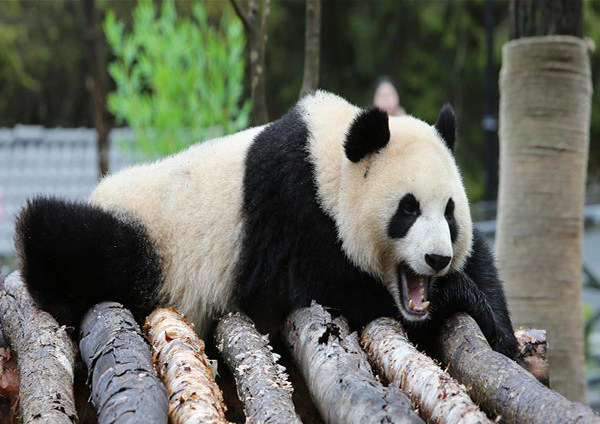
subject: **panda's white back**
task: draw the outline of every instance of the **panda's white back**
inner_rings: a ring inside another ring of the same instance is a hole
[[[103,179],[91,195],[90,202],[107,210],[121,212],[126,216],[133,216],[145,225],[162,261],[165,282],[161,290],[166,302],[178,305],[201,333],[207,326],[206,318],[216,312],[215,307],[224,308],[229,304],[234,280],[234,271],[240,252],[243,223],[241,212],[243,193],[244,164],[247,151],[255,137],[264,127],[256,127],[232,135],[195,145],[180,153],[153,163],[132,167]]]

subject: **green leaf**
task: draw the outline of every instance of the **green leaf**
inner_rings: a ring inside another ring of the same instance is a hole
[[[193,5],[192,19],[178,18],[174,0],[165,0],[158,15],[151,0],[142,0],[136,6],[131,32],[125,33],[123,22],[118,22],[112,12],[107,13],[104,29],[115,59],[109,67],[109,72],[117,87],[108,97],[109,110],[117,117],[118,122],[125,122],[132,128],[140,151],[151,157],[171,154],[186,147],[191,143],[242,129],[248,125],[250,108],[248,101],[243,102],[244,58],[244,32],[238,18],[229,11],[224,12],[216,25],[209,20],[201,1]]]

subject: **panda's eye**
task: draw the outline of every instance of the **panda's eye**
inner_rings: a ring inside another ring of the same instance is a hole
[[[413,216],[419,215],[420,211],[419,204],[415,197],[411,194],[407,194],[409,195],[404,196],[400,203],[400,209],[404,215]]]
[[[445,209],[445,216],[448,218],[452,218],[454,213],[454,203],[452,199],[449,199]]]

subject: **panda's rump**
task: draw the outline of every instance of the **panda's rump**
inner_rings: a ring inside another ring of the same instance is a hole
[[[161,161],[128,169],[105,179],[92,194],[90,202],[106,209],[123,211],[134,216],[146,227],[161,260],[164,274],[164,283],[161,292],[164,303],[176,305],[193,322],[200,334],[206,329],[209,317],[228,308],[233,290],[234,272],[239,255],[243,226],[241,214],[244,166],[247,149],[262,128],[254,128],[230,136],[204,143]]]

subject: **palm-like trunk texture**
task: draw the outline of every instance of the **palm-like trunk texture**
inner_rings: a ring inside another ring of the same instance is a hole
[[[524,326],[546,329],[548,333],[550,376],[550,386],[572,400],[585,402],[586,385],[583,349],[583,319],[581,301],[584,191],[589,140],[590,110],[592,87],[587,45],[582,39],[570,36],[545,36],[524,38],[508,42],[503,48],[503,62],[500,79],[500,174],[498,224],[496,246],[500,274],[506,284],[509,307],[515,327]]]

